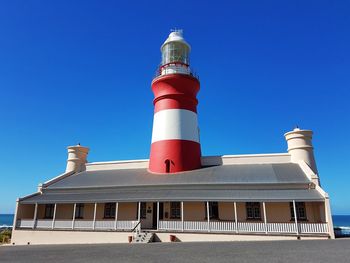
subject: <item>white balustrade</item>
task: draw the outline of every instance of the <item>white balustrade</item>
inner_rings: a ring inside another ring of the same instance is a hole
[[[184,230],[195,231],[208,231],[208,222],[206,221],[185,221],[184,224]]]
[[[328,227],[326,223],[299,223],[299,233],[302,234],[324,234],[328,233]],[[296,227],[294,223],[267,223],[267,233],[277,233],[296,234]],[[238,222],[238,232],[253,233],[262,233],[266,232],[265,225],[264,223],[256,222],[258,223],[248,222]],[[210,232],[235,232],[236,230],[234,221],[210,221]],[[208,225],[206,221],[184,221],[184,231],[208,231]],[[181,221],[159,220],[159,230],[174,230],[178,231],[182,230],[182,226]]]
[[[328,233],[328,227],[326,223],[298,223],[299,233],[301,234],[305,234],[322,233]]]
[[[115,220],[97,220],[95,226],[95,230],[115,230]],[[75,220],[74,225],[74,230],[92,230],[92,226],[93,222],[92,220]],[[138,221],[130,220],[125,220],[123,221],[117,221],[117,230],[131,230],[137,225]],[[72,229],[72,220],[55,220],[54,229]],[[35,228],[42,229],[52,229],[52,219],[40,219],[36,221]],[[16,223],[16,227],[21,228],[33,228],[33,220],[28,219],[19,219]]]
[[[51,230],[52,226],[52,219],[39,219],[41,220],[37,220],[36,224],[36,228],[41,228],[48,229],[50,228]]]
[[[162,230],[181,230],[182,228],[182,222],[180,221],[167,221],[161,220],[163,221],[159,221],[159,229]]]
[[[92,229],[92,225],[93,221],[91,220],[75,220],[74,225],[74,229],[80,229],[78,230],[85,229]]]
[[[267,231],[270,233],[296,233],[296,228],[295,223],[267,223]]]
[[[217,231],[222,232],[232,232],[236,230],[235,227],[235,222],[233,221],[211,221],[210,224],[210,231],[213,232]]]
[[[117,221],[117,229],[120,230],[131,230],[137,225],[138,221],[135,221],[130,220],[126,221]]]
[[[58,220],[56,219],[54,223],[54,229],[71,229],[72,227],[72,220]]]
[[[328,234],[328,227],[327,223],[298,223],[298,230],[299,234]],[[266,223],[267,233],[296,234],[296,227],[294,223]],[[264,223],[258,222],[255,223],[251,222],[237,222],[238,232],[251,233],[262,233],[266,231]],[[236,230],[234,221],[210,221],[210,232],[235,232]],[[208,231],[208,221],[184,221],[184,231],[188,231],[199,232]],[[159,220],[159,230],[182,231],[182,221],[163,220]],[[96,220],[95,225],[95,230],[115,230],[115,220]],[[121,221],[117,220],[117,230],[132,230],[137,225],[138,221],[128,220]],[[75,220],[74,227],[75,230],[92,230],[92,220]],[[40,219],[36,221],[35,228],[40,229],[52,229],[52,219]],[[55,220],[54,229],[72,229],[72,220]],[[18,219],[16,223],[16,227],[21,228],[33,228],[33,219]]]
[[[115,221],[113,220],[96,220],[95,225],[95,229],[98,230],[114,230],[115,228]]]
[[[21,220],[17,220],[16,225],[16,227],[23,228],[32,228],[33,226],[33,220],[31,219],[19,219]]]
[[[250,232],[254,233],[265,232],[265,225],[264,223],[260,223],[242,222],[238,222],[238,231],[241,232]]]

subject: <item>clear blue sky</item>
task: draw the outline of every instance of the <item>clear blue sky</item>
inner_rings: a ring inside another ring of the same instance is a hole
[[[302,128],[314,130],[315,153],[322,185],[331,197],[333,214],[350,214],[349,174],[350,96],[350,3],[346,1],[181,1],[172,2],[160,1],[13,1],[0,1],[0,174],[1,182],[0,213],[14,212],[16,198],[34,192],[38,184],[64,172],[67,157],[66,146],[80,143],[90,147],[89,161],[100,161],[148,158],[151,138],[153,108],[150,84],[160,59],[159,47],[173,28],[183,28],[186,39],[192,46],[191,62],[193,67],[200,76],[201,84],[198,107],[203,155],[285,152],[287,147],[283,135],[297,124]]]

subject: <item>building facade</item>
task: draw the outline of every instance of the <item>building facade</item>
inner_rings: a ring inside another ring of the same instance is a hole
[[[150,159],[108,162],[87,162],[89,148],[78,145],[68,147],[68,156],[66,172],[40,185],[35,193],[17,200],[12,240],[14,244],[89,243],[127,242],[132,241],[147,242],[151,240],[166,241],[204,241],[288,239],[303,238],[334,238],[333,228],[328,194],[321,188],[312,145],[312,131],[297,128],[284,134],[289,149],[287,153],[271,154],[216,156],[201,156],[197,109],[198,101],[196,97],[200,87],[199,79],[192,73],[189,62],[190,46],[184,39],[180,30],[171,33],[161,48],[162,61],[158,74],[152,82],[155,106]]]

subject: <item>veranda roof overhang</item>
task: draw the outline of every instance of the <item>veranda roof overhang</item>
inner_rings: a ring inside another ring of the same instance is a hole
[[[242,190],[221,190],[199,189],[178,189],[174,190],[164,189],[153,189],[151,190],[123,190],[107,192],[101,192],[85,191],[77,193],[60,193],[51,192],[34,195],[20,200],[20,204],[28,204],[73,203],[94,203],[117,202],[155,202],[178,201],[206,201],[247,202],[288,202],[293,200],[303,202],[307,201],[310,202],[324,201],[324,197],[315,189],[289,189],[277,190],[273,189],[261,190],[252,190],[248,189]]]

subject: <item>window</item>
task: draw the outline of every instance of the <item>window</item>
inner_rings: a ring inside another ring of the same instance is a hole
[[[170,218],[173,219],[180,219],[181,217],[181,203],[179,202],[171,202],[170,205]]]
[[[105,205],[104,214],[104,218],[115,218],[116,204],[114,203],[106,203]]]
[[[146,219],[146,203],[145,202],[141,202],[141,206],[140,211],[141,211],[140,218],[142,219]]]
[[[209,202],[209,218],[212,219],[217,219],[219,218],[218,207],[218,202]],[[205,218],[207,218],[207,203],[205,203],[205,210],[206,208],[205,214],[206,214]]]
[[[297,220],[303,221],[307,220],[307,218],[305,204],[304,202],[296,202],[295,205],[296,206]],[[290,206],[291,216],[291,220],[295,220],[294,211],[293,203],[291,201]]]
[[[45,214],[44,218],[47,219],[53,219],[54,209],[54,204],[46,204],[45,207]]]
[[[261,220],[261,219],[260,202],[247,202],[246,205],[246,209],[247,219],[252,219]]]
[[[84,204],[78,203],[80,204],[76,204],[75,217],[75,219],[83,219],[84,209]]]

